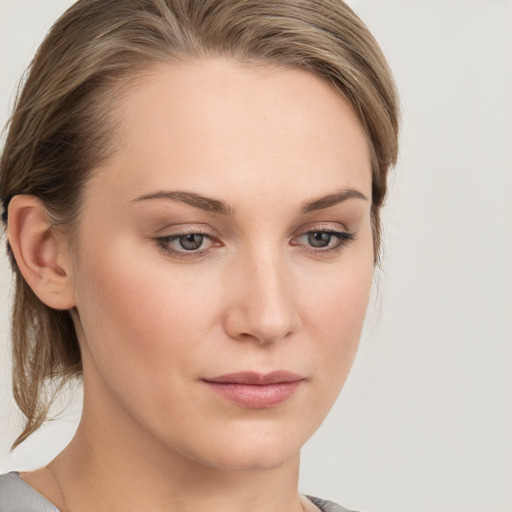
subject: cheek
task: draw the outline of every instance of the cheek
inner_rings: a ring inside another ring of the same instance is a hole
[[[204,348],[200,341],[212,330],[213,314],[209,300],[205,300],[205,294],[183,282],[185,278],[169,271],[168,266],[147,262],[141,253],[131,252],[129,257],[123,257],[117,249],[104,247],[99,258],[92,255],[80,269],[81,280],[77,285],[80,301],[78,305],[83,331],[84,375],[97,403],[111,398],[133,417],[144,423],[144,418],[151,418],[152,426],[159,425],[164,432],[172,422],[186,413],[186,402],[179,399],[185,392],[183,385],[196,379],[201,370]]]
[[[373,254],[371,250],[371,244],[363,244],[351,252],[346,259],[336,263],[332,269],[326,268],[323,272],[316,275],[307,283],[307,309],[317,332],[323,334],[322,339],[329,339],[333,338],[358,341],[359,335],[366,312],[373,278]]]
[[[78,271],[80,278],[75,287],[77,291],[77,304],[87,345],[97,364],[110,368],[115,360],[115,367],[123,367],[132,372],[152,371],[170,361],[180,359],[180,342],[196,338],[195,333],[205,327],[197,321],[198,310],[206,308],[197,303],[201,294],[186,292],[191,289],[169,276],[132,251],[121,250],[112,245],[97,252],[89,251]]]
[[[337,395],[351,368],[357,349],[367,309],[373,278],[373,255],[370,244],[365,244],[352,253],[351,256],[331,270],[328,275],[317,277],[315,281],[308,284],[309,292],[304,302],[305,307],[308,312],[308,338],[314,340],[312,359],[317,362],[316,374],[322,375],[326,394]]]
[[[77,304],[84,334],[82,342],[86,344],[89,355],[84,354],[84,365],[87,356],[111,390],[120,395],[132,395],[154,394],[156,389],[179,389],[184,379],[197,378],[198,373],[204,372],[204,358],[212,356],[213,347],[204,340],[223,339],[218,319],[222,304],[219,272],[213,269],[201,272],[193,265],[173,266],[160,254],[122,238],[110,240],[105,236],[100,248],[86,250],[76,274],[80,277],[76,285],[78,295]]]
[[[317,313],[313,312],[315,319],[310,325],[315,331],[311,336],[315,341],[315,352],[321,355],[320,361],[324,372],[332,372],[334,380],[340,379],[341,384],[349,371],[356,353],[366,312],[371,280],[368,284],[368,293],[362,293],[362,286],[348,286],[347,282],[342,282],[335,292],[321,302],[316,301]]]

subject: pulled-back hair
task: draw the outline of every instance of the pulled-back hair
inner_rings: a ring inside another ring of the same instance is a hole
[[[380,48],[365,26],[342,0],[80,0],[56,22],[39,49],[29,68],[26,80],[20,89],[9,125],[0,165],[0,195],[3,223],[7,226],[9,201],[17,194],[31,194],[42,200],[52,224],[72,228],[80,213],[81,195],[90,171],[98,167],[114,150],[112,140],[116,130],[116,103],[125,91],[130,81],[155,64],[223,56],[250,63],[278,65],[306,69],[332,83],[349,102],[364,128],[372,159],[372,199],[371,216],[376,263],[379,256],[381,233],[379,215],[386,193],[386,175],[397,158],[398,118],[397,97],[392,77]],[[7,248],[15,276],[15,291],[12,310],[13,388],[16,402],[26,417],[25,427],[13,446],[22,442],[45,421],[52,398],[46,391],[48,382],[60,384],[81,373],[81,355],[70,311],[54,310],[40,301],[21,275],[7,240]]]

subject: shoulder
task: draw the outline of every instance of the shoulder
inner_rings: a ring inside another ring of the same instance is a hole
[[[0,512],[59,512],[57,508],[31,487],[23,480],[19,476],[17,472],[12,472],[0,476]]]
[[[0,476],[0,512],[59,512],[59,510],[34,489],[23,480],[19,476],[17,472],[12,472]],[[353,512],[333,502],[310,496],[306,497],[312,502],[323,512]]]
[[[306,497],[312,502],[323,512],[354,512],[356,511],[351,511],[333,502],[310,496]]]

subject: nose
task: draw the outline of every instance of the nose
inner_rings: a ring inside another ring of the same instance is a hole
[[[228,295],[227,305],[224,321],[224,328],[230,337],[237,340],[255,341],[261,344],[271,344],[289,337],[298,330],[300,319],[296,306],[296,299],[293,278],[282,257],[269,251],[259,251],[249,256],[240,257],[238,263],[229,269],[229,284],[225,290]]]

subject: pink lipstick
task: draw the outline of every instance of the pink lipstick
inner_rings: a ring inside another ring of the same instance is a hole
[[[276,371],[266,374],[261,374],[253,372],[244,372],[228,374],[212,378],[204,379],[204,382],[214,391],[225,398],[244,407],[258,409],[268,408],[279,405],[291,397],[305,380],[302,376],[286,371]]]

